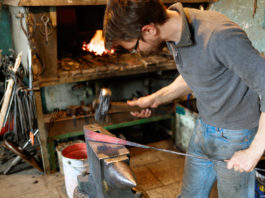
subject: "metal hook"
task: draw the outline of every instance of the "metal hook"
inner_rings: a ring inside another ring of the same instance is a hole
[[[43,15],[41,18],[42,22],[45,24],[47,24],[50,20],[48,16],[47,15]]]

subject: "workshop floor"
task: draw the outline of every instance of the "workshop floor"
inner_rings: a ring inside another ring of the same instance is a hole
[[[145,190],[150,197],[151,198],[176,198],[180,192],[184,163],[184,157],[174,155],[151,150],[148,150],[136,148],[130,148],[131,157],[130,164],[136,176],[139,187]],[[29,169],[17,173],[6,176],[0,175],[0,197],[3,198],[67,198],[64,183],[64,178],[59,172],[51,175],[41,175],[36,169]],[[173,149],[172,141],[170,139],[148,144],[159,148]],[[211,192],[211,198],[217,198],[216,188]]]

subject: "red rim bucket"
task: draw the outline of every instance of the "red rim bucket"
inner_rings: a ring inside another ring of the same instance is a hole
[[[79,159],[77,160],[87,159],[87,156],[86,143],[78,143],[68,146],[64,149],[63,148],[62,154],[64,157],[72,159]]]
[[[62,165],[63,163],[64,176],[66,191],[69,198],[73,198],[73,194],[74,190],[77,186],[78,185],[77,176],[80,175],[89,168],[87,157],[86,143],[78,143],[68,146],[62,150]]]

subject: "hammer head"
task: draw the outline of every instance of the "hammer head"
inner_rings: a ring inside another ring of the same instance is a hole
[[[102,88],[100,92],[99,98],[98,98],[95,113],[95,120],[98,122],[104,122],[106,119],[107,114],[110,106],[111,96],[111,90],[107,88]]]

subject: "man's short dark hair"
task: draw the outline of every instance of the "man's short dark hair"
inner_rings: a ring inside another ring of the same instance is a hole
[[[160,0],[109,0],[107,7],[105,11],[104,22],[104,29],[105,47],[108,49],[112,48],[115,41],[129,41],[133,39],[141,37],[141,28],[146,25],[152,23],[161,25],[166,22],[168,18],[165,7]]]

